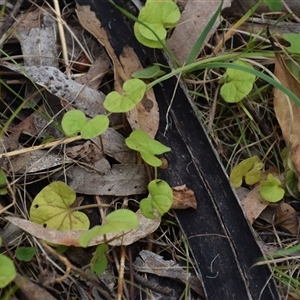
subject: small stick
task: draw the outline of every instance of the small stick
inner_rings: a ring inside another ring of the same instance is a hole
[[[66,42],[64,30],[63,25],[63,21],[61,15],[61,13],[58,0],[54,0],[54,6],[57,17],[58,27],[60,39],[62,50],[62,54],[64,62],[66,68],[66,72],[69,79],[70,76],[70,71],[68,57]]]
[[[118,283],[117,300],[121,300],[122,298],[124,283],[125,264],[125,247],[123,246],[121,246],[121,253],[119,269]]]
[[[58,146],[58,145],[67,144],[76,141],[83,139],[82,138],[79,134],[79,136],[67,138],[65,138],[44,144],[39,145],[12,151],[0,154],[0,159],[3,157],[10,157],[26,153],[36,151],[36,150],[47,149]]]

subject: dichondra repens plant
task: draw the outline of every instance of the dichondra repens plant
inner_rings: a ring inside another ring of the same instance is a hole
[[[79,244],[83,247],[87,247],[90,241],[97,236],[130,230],[139,227],[137,215],[128,209],[119,209],[107,215],[104,220],[103,225],[96,226],[89,230],[89,220],[87,216],[72,206],[76,198],[75,192],[63,182],[57,181],[50,184],[40,191],[32,203],[30,210],[30,217],[32,221],[45,227],[60,230],[71,230],[78,229],[87,230],[79,237]],[[62,120],[62,129],[67,137],[73,137],[80,134],[83,139],[91,139],[100,135],[109,128],[109,114],[114,113],[126,113],[135,107],[143,98],[147,89],[151,88],[138,78],[133,78],[124,82],[122,95],[114,90],[108,94],[103,104],[108,113],[107,115],[98,115],[89,120],[82,111],[73,109],[65,113]],[[167,182],[158,179],[155,169],[155,179],[148,184],[149,196],[140,202],[140,209],[143,215],[149,218],[156,218],[167,212],[171,207],[173,200],[172,190]],[[153,29],[158,30],[158,35],[165,43],[166,33],[166,28],[174,27],[180,16],[177,5],[171,0],[165,2],[163,11],[157,9],[157,2],[147,3],[147,8],[142,13],[142,21],[149,20],[148,25]],[[139,152],[145,162],[156,169],[163,163],[156,155],[161,155],[171,149],[150,137],[147,133],[141,130],[134,130],[125,141],[128,147]],[[104,271],[107,264],[105,254],[107,246],[99,245],[91,261],[91,270],[98,274]],[[155,38],[145,32],[144,27],[135,26],[135,32],[138,32],[143,40],[149,40],[153,47],[160,48],[159,43],[155,42]],[[157,66],[146,72],[154,78],[164,74]],[[158,15],[153,24],[147,17],[149,13]],[[140,74],[133,75],[145,79],[145,71]],[[169,8],[173,11],[172,16],[168,13]]]
[[[95,137],[104,132],[109,127],[109,118],[105,115],[99,115],[90,120],[85,117],[84,113],[78,110],[69,110],[64,116],[62,120],[62,128],[67,136],[74,136],[80,133],[83,139],[90,139]],[[132,109],[143,99],[147,86],[141,79],[129,79],[124,83],[123,88],[124,92],[122,95],[115,91],[108,94],[103,104],[109,113],[125,113]],[[127,146],[132,149],[139,152],[144,161],[151,166],[155,168],[159,167],[163,162],[154,155],[160,155],[171,150],[170,148],[151,138],[148,134],[141,130],[134,130],[125,141]],[[155,218],[155,210],[161,216],[170,209],[172,202],[172,193],[171,189],[167,183],[156,178],[148,185],[152,188],[149,190],[151,197],[142,201],[141,210],[146,217]]]

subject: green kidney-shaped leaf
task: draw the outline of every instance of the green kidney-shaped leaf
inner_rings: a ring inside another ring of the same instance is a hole
[[[153,180],[148,184],[148,189],[151,197],[141,200],[140,207],[141,211],[145,217],[153,219],[156,218],[156,212],[161,216],[170,210],[173,200],[173,193],[171,188],[168,183],[162,180]]]
[[[163,25],[158,23],[152,23],[154,24],[143,22],[149,27],[156,33],[157,37],[154,35],[152,31],[151,31],[146,27],[141,24],[137,23],[137,29],[139,32],[145,39],[153,41],[158,41],[157,36],[160,40],[164,41],[167,35],[167,32]]]
[[[153,48],[163,48],[162,44],[156,38],[158,37],[164,45],[167,32],[166,33],[166,28],[171,28],[175,27],[177,23],[180,18],[180,11],[177,5],[171,0],[155,0],[151,1],[147,1],[145,6],[141,9],[138,18],[140,20],[143,24],[137,22],[134,25],[134,31],[135,35],[139,42],[148,47]],[[153,33],[153,32],[143,25],[144,23],[149,27],[155,32],[157,37]]]
[[[155,140],[151,138],[148,134],[141,130],[134,130],[130,135],[125,141],[126,145],[131,149],[140,152],[141,155],[145,162],[152,166],[157,167],[161,165],[162,164],[161,160],[154,156],[158,155],[171,151],[171,148],[170,148]]]
[[[5,256],[1,254],[0,255],[0,288],[2,288],[6,287],[9,283],[13,281],[17,273],[13,262],[12,261],[12,260]]]
[[[140,209],[143,215],[147,218],[152,219],[156,219],[158,216],[155,215],[154,207],[153,206],[152,199],[150,198],[145,198],[140,201]]]
[[[108,251],[108,247],[106,244],[102,244],[98,246],[97,246],[96,250],[94,253],[90,263],[92,272],[93,272],[98,275],[100,275],[106,270],[107,264],[106,252]]]
[[[158,49],[162,49],[166,42],[167,41],[163,40],[160,42],[156,40],[153,40],[145,38],[140,32],[140,27],[138,23],[135,23],[134,26],[134,34],[139,43],[150,48]]]
[[[162,11],[162,16],[163,24],[165,28],[174,28],[177,24],[180,19],[181,16],[180,11],[177,5],[174,1],[170,0],[172,1],[165,1],[164,3],[164,7]]]
[[[148,164],[154,167],[158,167],[162,165],[162,161],[161,160],[150,153],[148,152],[140,152],[142,159]]]
[[[240,187],[242,184],[245,178],[245,182],[249,185],[253,185],[261,180],[261,171],[264,165],[263,164],[256,155],[252,157],[244,160],[234,167],[231,172],[230,176],[230,180],[233,186],[236,188]]]
[[[96,226],[80,235],[79,240],[79,244],[83,247],[87,247],[90,241],[94,238],[98,236],[113,233],[121,232],[131,230],[137,228],[139,224],[137,215],[133,212],[129,210],[125,209],[120,209],[113,212],[106,216],[104,224],[100,226]]]
[[[66,135],[72,137],[72,136],[76,136],[80,131],[86,122],[86,118],[84,113],[82,111],[78,110],[70,110],[64,114],[61,125]]]
[[[145,22],[152,24],[161,24],[165,28],[171,28],[175,27],[180,18],[180,11],[176,3],[172,0],[150,0],[152,1],[147,1],[145,6],[141,10],[138,17],[140,21]]]
[[[244,175],[246,184],[249,185],[253,185],[257,183],[261,180],[261,171],[264,166],[264,164],[260,161],[258,160],[254,162],[252,169],[251,169]]]
[[[40,191],[33,201],[30,210],[30,217],[32,221],[45,227],[60,230],[80,229],[87,230],[89,227],[89,220],[87,216],[83,213],[75,210],[70,207],[74,202],[76,198],[76,195],[74,191],[64,183],[59,181],[51,183]]]
[[[107,129],[109,125],[109,120],[107,116],[103,115],[97,115],[92,119],[86,122],[81,129],[81,134],[82,138],[87,139],[91,139],[100,135],[107,130]]]
[[[284,196],[285,192],[283,188],[281,186],[281,182],[275,177],[271,174],[268,174],[268,178],[267,181],[262,181],[260,187],[260,194],[262,198],[270,202],[277,202],[281,200]]]
[[[33,257],[36,252],[36,248],[32,247],[18,247],[16,250],[15,254],[17,259],[20,261],[28,262],[32,260]]]
[[[146,90],[146,84],[142,81],[138,79],[128,79],[123,85],[124,94],[120,95],[118,92],[114,91],[108,94],[103,104],[106,109],[111,112],[118,113],[128,112],[132,109],[142,100]]]
[[[235,103],[240,101],[248,95],[251,91],[256,77],[252,74],[247,72],[231,68],[228,68],[225,73],[222,80],[226,82],[223,85],[220,90],[220,93],[226,102]],[[254,68],[248,63],[241,61],[236,61],[232,63],[234,64],[246,67],[250,69]]]

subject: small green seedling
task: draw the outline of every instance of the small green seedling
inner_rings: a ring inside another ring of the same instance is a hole
[[[13,281],[17,274],[15,266],[11,259],[2,254],[0,254],[0,288],[3,288]],[[2,240],[0,236],[0,248],[2,244]]]
[[[81,134],[82,138],[87,139],[91,139],[101,134],[106,131],[109,125],[109,120],[107,116],[103,115],[97,115],[92,120],[88,120],[83,112],[79,110],[71,110],[66,112],[62,120],[62,127],[66,135],[70,137],[75,136],[79,133]]]
[[[158,215],[161,216],[170,210],[171,206],[173,202],[173,195],[172,190],[168,184],[168,183],[162,180],[157,179],[151,181],[148,186],[148,189],[151,197],[143,199],[140,203],[140,209],[144,216],[151,219],[155,219]]]
[[[62,230],[80,229],[85,230],[89,229],[90,223],[88,217],[83,213],[76,210],[76,208],[72,208],[71,206],[74,202],[76,198],[76,193],[69,187],[65,183],[60,181],[56,181],[43,188],[34,199],[30,208],[30,217],[32,221],[45,227],[53,229]]]
[[[149,183],[148,188],[151,197],[143,199],[140,203],[140,208],[143,215],[148,218],[154,219],[159,215],[161,216],[168,211],[171,207],[173,200],[173,195],[172,190],[169,185],[165,181],[156,179]],[[131,149],[140,152],[141,156],[146,163],[154,167],[155,167],[155,174],[156,172],[156,168],[162,164],[162,161],[154,155],[159,155],[172,150],[168,147],[153,139],[147,134],[141,130],[134,130],[130,135],[125,141],[126,145]]]
[[[255,82],[256,76],[250,73],[236,69],[231,68],[227,68],[226,73],[222,76],[224,77],[220,80],[220,84],[223,84],[219,92],[226,102],[235,103],[239,102],[248,95],[251,91],[253,87],[253,83]],[[242,61],[238,60],[232,63],[238,65],[249,68],[250,69],[254,69],[249,63]]]
[[[106,270],[107,264],[106,252],[108,251],[108,247],[106,244],[102,244],[98,246],[97,246],[96,250],[93,254],[90,264],[92,272],[96,274],[96,275],[100,275]]]
[[[30,262],[35,254],[36,252],[36,248],[32,247],[18,247],[15,252],[16,257],[19,261]]]
[[[260,190],[259,191],[262,198],[270,202],[277,202],[281,200],[284,196],[285,192],[281,185],[281,182],[274,175],[270,174],[268,174],[268,178],[266,181],[262,181],[260,186]]]
[[[138,41],[142,44],[148,47],[153,48],[163,48],[162,42],[165,45],[167,33],[166,29],[173,28],[175,27],[180,18],[180,11],[178,7],[174,1],[170,0],[148,0],[145,5],[140,11],[138,18],[139,22],[134,23],[134,33]]]
[[[6,185],[7,183],[7,179],[5,174],[3,170],[1,168],[0,170],[0,185]],[[4,188],[0,188],[0,195],[6,195],[8,192],[7,188],[3,187]]]
[[[156,167],[161,166],[162,162],[159,158],[155,157],[155,155],[159,155],[172,150],[170,148],[155,140],[151,138],[148,134],[141,130],[134,130],[130,135],[125,141],[127,147],[133,150],[140,152],[141,156],[147,164],[152,165],[150,166]]]
[[[230,175],[230,179],[234,187],[237,188],[241,186],[244,179],[247,185],[253,185],[260,182],[260,187],[259,189],[261,197],[267,201],[272,202],[276,202],[280,201],[283,197],[286,191],[282,187],[281,182],[275,177],[271,174],[268,174],[268,179],[265,181],[261,181],[261,174],[263,166],[264,166],[257,156],[253,156],[253,157],[246,159],[238,164],[236,167],[234,167]]]
[[[135,72],[130,75],[134,78],[143,79],[155,79],[165,74],[166,72],[161,70],[159,66],[158,65],[154,65],[154,66],[149,67]]]
[[[96,226],[89,230],[83,233],[79,238],[79,244],[83,247],[87,247],[90,241],[97,236],[120,232],[126,231],[134,229],[138,227],[139,223],[137,215],[133,212],[129,210],[125,209],[120,209],[113,212],[106,216],[103,225]]]
[[[232,169],[232,171],[230,175],[230,180],[235,188],[237,188],[241,186],[243,182],[244,179],[247,185],[253,185],[257,183],[261,180],[261,171],[264,165],[259,159],[256,155],[252,157],[244,160]]]
[[[107,95],[105,100],[103,104],[106,109],[110,112],[115,113],[122,113],[127,112],[131,110],[143,99],[146,89],[146,84],[142,80],[136,79],[128,79],[123,85],[124,94],[122,95],[115,91],[111,92]]]

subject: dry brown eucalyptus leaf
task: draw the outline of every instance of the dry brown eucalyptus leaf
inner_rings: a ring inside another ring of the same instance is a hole
[[[21,173],[32,173],[42,171],[47,169],[64,165],[72,162],[71,160],[58,153],[53,153],[46,150],[38,150],[27,153],[24,153],[8,158],[10,160],[9,167],[9,171],[20,174]],[[25,148],[21,148],[21,150]]]
[[[96,173],[92,168],[73,166],[68,169],[68,184],[76,193],[91,195],[103,195],[126,196],[142,194],[147,191],[148,180],[148,176],[144,165],[123,165],[117,164],[110,167],[109,163],[102,158],[99,162],[103,161],[102,168],[98,164]]]
[[[34,123],[33,116],[36,113],[34,112],[24,119],[21,122],[14,126],[9,129],[13,132],[18,131],[20,131],[19,130],[26,134],[33,136],[33,135],[37,134],[37,130]]]
[[[281,201],[278,206],[275,213],[275,224],[285,230],[295,235],[298,233],[298,220],[297,216],[298,214],[294,208],[290,205],[282,201]]]
[[[197,209],[197,201],[195,197],[194,193],[191,189],[187,188],[185,184],[184,185],[178,186],[172,188],[173,194],[173,198],[172,209],[183,209],[192,208]]]
[[[97,90],[101,84],[104,76],[108,71],[110,67],[110,61],[106,59],[106,53],[105,56],[103,50],[101,50],[99,55],[98,53],[97,56],[93,63],[86,74],[75,79],[75,81],[81,84],[85,84],[90,88]]]
[[[11,158],[3,157],[3,161],[1,163],[1,167],[7,171],[17,172],[21,169],[26,165],[30,158],[30,154],[27,153],[16,157]],[[20,135],[22,131],[23,130],[19,129],[14,131],[8,136],[3,138],[0,143],[0,154],[8,152],[16,150],[21,147],[18,141]]]
[[[103,106],[103,102],[106,96],[101,92],[87,87],[67,78],[60,70],[54,67],[42,66],[34,66],[28,67],[24,66],[20,70],[19,66],[11,63],[3,63],[2,65],[11,70],[28,78],[37,84],[45,88],[47,91],[60,99],[72,104],[72,106],[83,111],[88,117],[93,117],[99,114],[103,114],[106,112]]]
[[[7,220],[35,237],[46,241],[51,243],[68,246],[79,246],[78,239],[84,231],[82,230],[70,230],[62,231],[51,229],[49,229],[27,220],[15,217],[6,217]],[[145,218],[140,211],[136,212],[139,222],[139,226],[137,229],[121,233],[113,234],[106,234],[106,241],[103,236],[99,236],[91,240],[88,246],[93,246],[104,243],[108,240],[107,244],[114,246],[129,245],[142,238],[143,238],[156,230],[160,224],[161,218],[153,219]]]
[[[103,153],[102,149],[90,141],[86,141],[84,144],[67,147],[66,151],[66,155],[71,158],[76,159],[82,159],[86,162],[95,162],[101,159],[103,155]]]
[[[256,219],[260,216],[261,212],[265,210],[265,208],[271,203],[261,198],[259,191],[260,186],[257,186],[249,192],[246,197],[241,200],[241,203],[244,213],[250,224],[253,224]]]
[[[286,96],[283,92],[276,88],[274,88],[274,108],[276,115],[278,121],[280,125],[282,131],[283,137],[287,145],[290,145],[290,157],[293,163],[297,173],[299,179],[300,177],[300,157],[299,153],[300,139],[300,107],[298,106]],[[286,65],[282,57],[276,52],[275,61],[275,69],[274,73],[281,83],[283,85],[292,91],[296,95],[300,98],[300,83],[296,77],[292,74]],[[300,182],[298,179],[298,190],[300,187]]]
[[[205,4],[201,1],[191,1],[191,0],[187,2],[178,24],[174,30],[174,31],[167,43],[168,48],[172,51],[174,55],[181,65],[184,64],[189,54],[192,50],[198,38],[205,28],[220,4],[220,1],[205,0]],[[203,47],[205,46],[205,42],[209,39],[211,35],[217,28],[220,22],[220,19],[217,20],[207,36],[205,41],[202,46]],[[223,8],[230,6],[232,0],[225,0],[224,3]],[[200,54],[201,49],[199,49]]]
[[[1,139],[0,146],[0,153],[8,152],[11,151],[15,150],[20,146],[18,141],[21,133],[23,131],[20,129],[13,131],[10,135]]]

